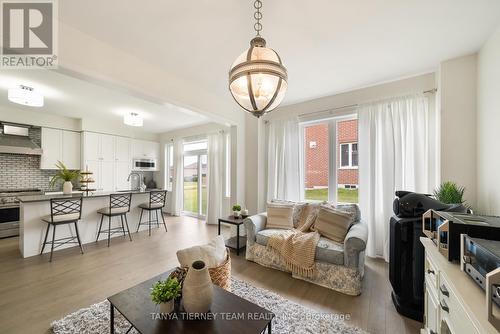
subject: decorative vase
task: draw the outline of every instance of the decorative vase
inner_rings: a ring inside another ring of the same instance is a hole
[[[245,209],[241,211],[242,218],[243,216],[244,218],[248,216],[248,209]]]
[[[182,301],[185,311],[189,313],[207,313],[210,309],[213,297],[213,287],[207,267],[203,261],[195,261],[190,267],[183,283],[182,292]]]
[[[240,214],[240,211],[233,211],[233,214],[234,218],[239,218]]]
[[[65,181],[63,184],[63,194],[66,195],[72,194],[73,186],[72,182],[70,181]]]
[[[161,303],[160,302],[159,307],[160,313],[162,313],[166,314],[171,313],[174,309],[174,299],[171,300],[167,302]]]

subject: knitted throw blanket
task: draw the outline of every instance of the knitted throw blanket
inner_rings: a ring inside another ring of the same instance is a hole
[[[285,230],[281,233],[275,234],[270,237],[267,246],[280,254],[284,260],[287,269],[293,273],[304,277],[311,278],[315,271],[315,263],[314,261],[317,243],[318,243],[321,235],[317,232],[313,232],[305,233],[299,230]]]

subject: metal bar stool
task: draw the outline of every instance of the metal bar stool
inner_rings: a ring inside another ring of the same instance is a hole
[[[130,230],[128,225],[127,214],[130,210],[131,199],[132,193],[121,193],[119,194],[111,194],[109,197],[109,206],[105,208],[101,209],[97,211],[101,216],[99,228],[97,236],[96,241],[97,242],[101,233],[107,233],[107,245],[109,248],[111,235],[117,233],[122,233],[125,237],[127,232],[131,242],[132,240]],[[121,226],[111,228],[111,218],[116,216],[120,216]],[[103,220],[105,216],[108,217],[108,230],[102,230]]]
[[[52,199],[50,200],[51,210],[51,214],[42,218],[42,221],[47,222],[47,227],[44,240],[40,254],[42,255],[47,243],[51,243],[51,249],[49,262],[52,262],[53,253],[54,249],[65,244],[78,244],[82,254],[84,253],[79,234],[77,223],[81,217],[82,207],[82,198],[81,196],[77,198],[64,198]],[[55,239],[56,227],[59,225],[68,225],[70,224],[74,224],[76,236],[73,236],[70,229],[70,237]],[[51,241],[47,241],[49,232],[51,225],[53,229]]]
[[[139,204],[139,208],[141,208],[141,213],[139,223],[137,227],[137,233],[141,225],[148,225],[149,231],[149,235],[151,235],[151,227],[152,223],[156,223],[157,227],[159,227],[158,211],[159,211],[166,231],[167,231],[167,227],[165,221],[162,210],[164,208],[166,201],[166,191],[151,191],[149,201],[148,203]],[[144,210],[148,211],[148,216],[149,218],[147,222],[142,222],[142,218]],[[154,211],[156,218],[153,222],[151,215]]]

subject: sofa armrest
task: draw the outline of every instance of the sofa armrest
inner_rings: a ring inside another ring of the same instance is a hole
[[[267,220],[267,213],[264,212],[259,214],[248,217],[243,222],[245,227],[247,239],[247,244],[251,245],[255,242],[257,233],[265,228]]]
[[[348,267],[357,268],[360,264],[360,253],[364,251],[366,247],[366,243],[368,238],[368,227],[366,223],[361,221],[351,227],[348,232],[344,241],[344,265]]]

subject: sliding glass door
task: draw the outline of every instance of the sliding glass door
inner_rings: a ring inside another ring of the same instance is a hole
[[[205,139],[205,141],[186,143],[184,147],[183,174],[183,201],[184,205],[183,210],[186,214],[200,217],[204,217],[206,215],[207,207],[207,152],[206,148],[207,144]]]
[[[358,125],[356,116],[344,116],[336,118],[306,123],[302,125],[303,143],[304,189],[304,199],[311,201],[327,201],[337,203],[358,203]]]

